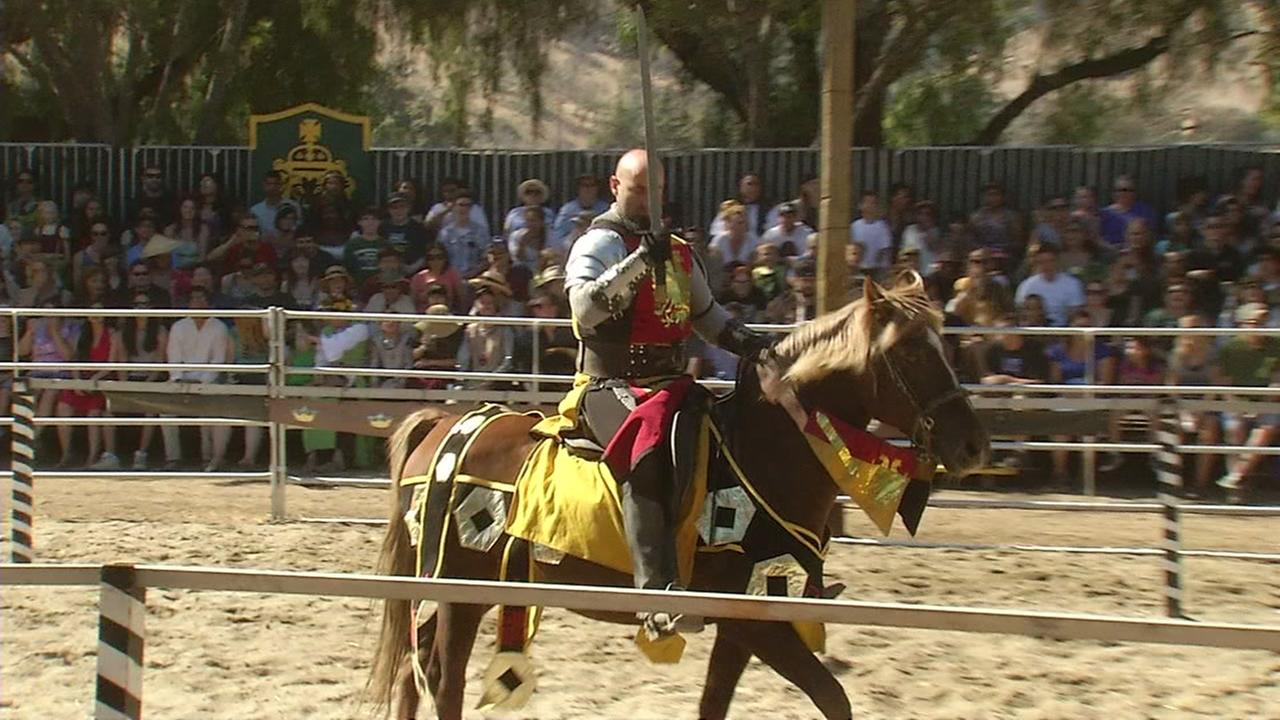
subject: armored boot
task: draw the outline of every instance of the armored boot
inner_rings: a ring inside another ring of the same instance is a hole
[[[676,557],[674,530],[668,521],[665,504],[638,491],[634,483],[626,482],[620,486],[623,521],[633,562],[635,586],[639,589],[680,590]],[[665,611],[636,613],[650,639],[655,640],[681,630],[692,631],[701,628],[700,619],[689,618],[689,622],[681,615]]]

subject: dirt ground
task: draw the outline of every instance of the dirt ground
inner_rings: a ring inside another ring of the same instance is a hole
[[[830,628],[826,663],[840,678],[860,718],[1280,718],[1280,653],[840,626]],[[366,600],[151,589],[148,604],[144,708],[147,718],[367,718],[373,711],[359,699],[377,627],[378,608]],[[268,488],[262,484],[106,478],[44,481],[37,490],[37,555],[44,562],[144,562],[347,572],[370,572],[382,529],[368,526],[268,522]],[[1151,616],[1161,613],[1161,560],[1155,557],[834,546],[826,568],[831,580],[848,583],[845,598]],[[694,716],[712,633],[691,637],[684,662],[674,667],[649,666],[630,645],[630,630],[551,610],[532,652],[540,673],[536,698],[517,718],[665,718]],[[87,717],[92,711],[97,588],[3,588],[0,598],[0,717],[20,719]],[[937,542],[1152,546],[1160,538],[1160,516],[1040,512],[930,509],[925,516],[920,539]],[[1280,625],[1280,564],[1193,558],[1187,561],[1186,611],[1198,619]],[[755,661],[740,684],[731,715],[740,718],[814,718],[806,697]],[[1185,525],[1187,547],[1280,552],[1280,520],[1191,517]],[[291,516],[381,517],[386,503],[382,490],[289,488]],[[492,619],[472,659],[468,705],[478,698],[478,677],[492,652]]]

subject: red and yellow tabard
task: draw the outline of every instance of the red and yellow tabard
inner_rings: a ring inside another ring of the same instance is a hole
[[[676,344],[688,338],[692,333],[690,318],[690,275],[693,270],[693,260],[691,248],[679,238],[671,236],[671,257],[667,262],[664,287],[658,290],[654,273],[650,273],[637,286],[632,306],[629,342],[633,344]],[[628,253],[633,252],[640,244],[640,236],[628,235],[623,238]]]

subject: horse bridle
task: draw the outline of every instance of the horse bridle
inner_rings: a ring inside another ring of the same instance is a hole
[[[933,414],[939,407],[958,398],[967,398],[969,393],[958,381],[952,372],[953,382],[952,387],[924,403],[919,401],[890,356],[894,349],[891,347],[879,354],[891,378],[899,390],[908,400],[915,415],[915,421],[909,433],[909,439],[922,460],[932,462],[936,460],[932,447],[932,431],[936,424]]]

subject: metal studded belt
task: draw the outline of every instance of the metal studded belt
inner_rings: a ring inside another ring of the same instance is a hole
[[[583,372],[592,377],[601,378],[648,378],[682,373],[683,369],[683,346],[671,344],[639,344],[583,343]]]

